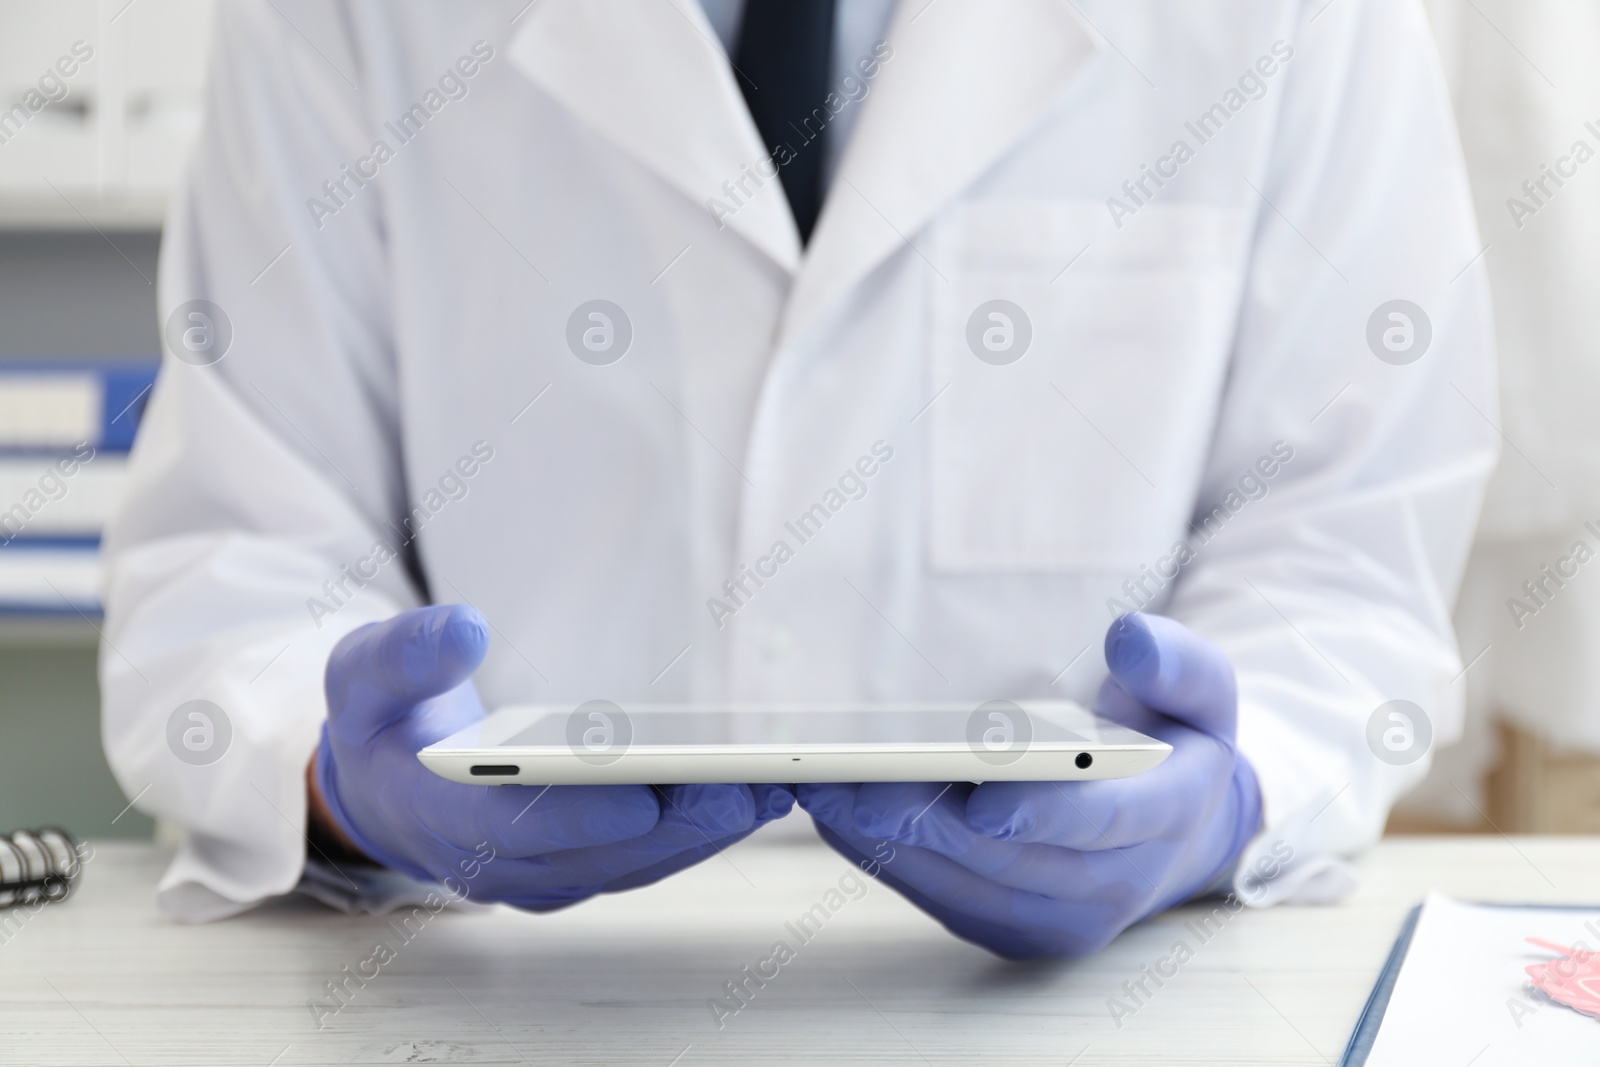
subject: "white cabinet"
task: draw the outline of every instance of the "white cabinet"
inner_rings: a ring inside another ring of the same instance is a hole
[[[0,0],[0,227],[140,226],[157,224],[200,124],[202,85],[207,66],[213,0]]]

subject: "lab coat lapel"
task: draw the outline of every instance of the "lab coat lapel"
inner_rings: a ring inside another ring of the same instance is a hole
[[[725,195],[724,183],[738,180],[767,156],[720,44],[697,0],[543,0],[530,10],[508,49],[515,67],[581,119],[698,204]],[[779,182],[760,183],[736,211],[723,215],[723,223],[751,242],[784,269],[793,272],[801,256],[798,234]]]
[[[940,206],[974,181],[1027,133],[1046,109],[1100,52],[1100,44],[1065,0],[903,0],[888,33],[893,55],[881,68],[828,197],[785,312],[782,335],[790,339],[883,260],[909,243],[921,254],[917,234]]]

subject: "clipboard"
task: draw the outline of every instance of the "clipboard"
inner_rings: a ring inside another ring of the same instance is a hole
[[[1338,1067],[1364,1067],[1381,1031],[1385,1016],[1411,946],[1424,906],[1419,903],[1408,912],[1388,956],[1370,993],[1338,1063]],[[1520,904],[1501,902],[1470,902],[1470,906],[1478,908],[1532,911],[1592,912],[1598,909],[1592,904]]]

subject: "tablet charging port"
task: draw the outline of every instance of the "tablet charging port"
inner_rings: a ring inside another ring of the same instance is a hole
[[[470,766],[470,775],[475,776],[516,776],[520,770],[519,765],[503,764],[475,764]]]

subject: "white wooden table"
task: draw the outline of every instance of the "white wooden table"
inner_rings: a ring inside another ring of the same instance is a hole
[[[439,914],[405,942],[384,919],[345,917],[308,901],[282,902],[216,925],[186,928],[157,916],[151,893],[167,855],[154,845],[101,843],[74,898],[43,909],[0,945],[0,1064],[330,1064],[399,1062],[694,1065],[701,1064],[1324,1064],[1336,1061],[1406,910],[1431,887],[1468,899],[1592,902],[1600,898],[1600,843],[1588,838],[1390,838],[1362,863],[1363,888],[1346,906],[1243,911],[1203,945],[1185,924],[1196,911],[1179,911],[1134,928],[1093,960],[1040,965],[1009,965],[954,939],[880,884],[841,908],[720,1030],[708,1002],[728,995],[724,984],[765,957],[790,924],[852,869],[819,845],[754,841],[655,887],[540,917],[501,909]],[[1119,1028],[1107,1000],[1183,938],[1195,956]],[[340,1011],[320,1020],[307,1004],[328,997],[325,983],[373,958],[379,940],[394,954]]]

